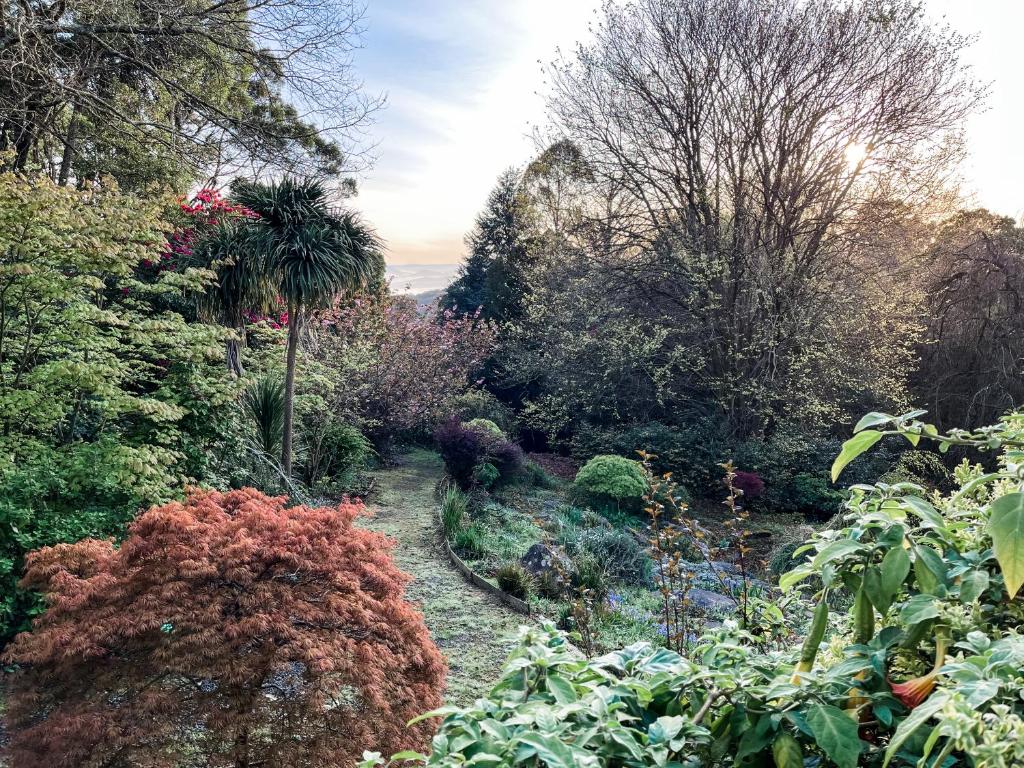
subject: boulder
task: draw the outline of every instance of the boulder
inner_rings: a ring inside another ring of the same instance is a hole
[[[566,586],[566,581],[571,578],[574,570],[570,559],[562,552],[539,541],[530,547],[520,560],[522,567],[530,573],[539,583],[556,584],[562,587]]]
[[[706,614],[731,614],[737,606],[737,601],[730,596],[709,590],[698,588],[692,588],[686,593],[686,597],[694,609]]]

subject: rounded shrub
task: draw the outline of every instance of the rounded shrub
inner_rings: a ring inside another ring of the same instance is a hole
[[[647,475],[640,462],[614,455],[600,455],[592,458],[579,470],[574,481],[574,487],[579,491],[598,500],[611,500],[617,504],[628,503],[637,505],[649,487]]]
[[[598,562],[611,577],[628,584],[641,585],[651,583],[653,563],[646,551],[636,539],[626,531],[603,528],[592,528],[581,532],[571,544],[572,549],[576,552],[588,555]]]
[[[506,437],[505,432],[492,420],[484,418],[475,418],[463,423],[468,428],[485,432],[488,436],[505,439]]]
[[[388,539],[355,525],[363,505],[345,502],[334,508],[288,507],[284,497],[270,498],[251,488],[227,493],[194,489],[185,500],[153,508],[133,521],[122,544],[94,539],[40,549],[28,556],[24,583],[45,595],[47,610],[7,648],[5,659],[16,666],[7,683],[8,765],[29,768],[48,766],[240,765],[238,745],[247,742],[265,765],[354,765],[365,747],[387,752],[426,747],[434,727],[430,722],[406,727],[411,718],[440,704],[446,666],[418,610],[405,599],[406,577],[392,561]],[[325,706],[325,696],[335,696],[342,706]]]

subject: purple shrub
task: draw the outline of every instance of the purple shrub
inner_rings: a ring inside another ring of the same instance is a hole
[[[457,418],[452,418],[437,428],[434,436],[439,451],[444,461],[447,473],[462,489],[468,489],[473,483],[473,471],[485,455],[486,442],[485,437],[480,431],[465,427]]]
[[[765,485],[764,481],[757,473],[739,470],[736,470],[733,482],[734,487],[742,492],[745,499],[754,499],[760,497],[764,491]]]

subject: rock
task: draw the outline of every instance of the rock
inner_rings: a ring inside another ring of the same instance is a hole
[[[716,561],[712,561],[711,566],[718,571],[727,574],[739,575],[741,571],[739,564],[725,561],[717,560]]]
[[[530,547],[520,560],[521,565],[540,582],[552,583],[564,586],[567,579],[571,578],[573,571],[572,563],[564,553],[543,543],[537,542]]]
[[[702,612],[719,614],[724,613],[731,614],[737,606],[737,602],[734,598],[720,593],[698,588],[692,588],[687,592],[686,596],[693,608]]]

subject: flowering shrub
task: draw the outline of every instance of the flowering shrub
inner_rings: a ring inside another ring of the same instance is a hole
[[[336,383],[333,390],[324,396],[331,411],[352,416],[379,449],[386,449],[394,439],[404,436],[427,436],[453,410],[455,402],[471,388],[474,374],[485,359],[495,339],[493,327],[473,316],[457,317],[446,311],[437,316],[421,313],[412,299],[390,295],[383,291],[360,297],[329,312],[322,313],[310,324],[315,334],[311,355],[324,371],[324,379]]]
[[[186,501],[153,508],[133,523],[123,544],[92,540],[40,550],[30,555],[24,584],[46,593],[49,607],[30,632],[20,635],[6,652],[5,662],[18,665],[10,679],[8,764],[26,768],[80,765],[180,765],[199,761],[208,766],[347,765],[358,755],[357,744],[390,751],[425,745],[433,728],[425,722],[406,728],[409,718],[439,703],[446,667],[419,614],[402,597],[407,577],[395,567],[385,538],[352,525],[362,506],[346,502],[335,508],[286,507],[284,501],[248,489],[226,493],[193,491]]]

